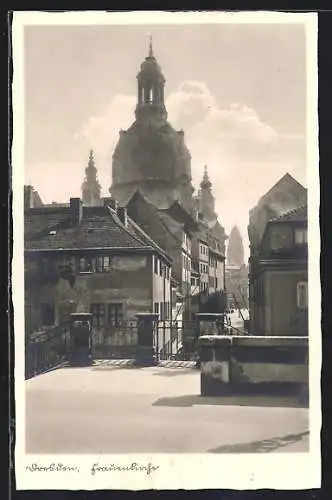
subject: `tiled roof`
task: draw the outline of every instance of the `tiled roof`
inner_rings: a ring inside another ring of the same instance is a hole
[[[139,228],[128,218],[128,229],[124,226],[112,210],[107,207],[84,207],[82,221],[78,224],[72,224],[70,217],[70,209],[66,208],[46,208],[40,209],[30,209],[25,212],[25,250],[49,250],[72,249],[103,248],[117,249],[121,248],[134,249],[155,249],[160,253],[159,247]]]
[[[153,216],[155,216],[155,220],[159,222],[166,234],[176,240],[178,240],[177,236],[171,231],[170,227],[174,226],[174,222],[178,227],[183,227],[183,224],[181,224],[170,217],[166,210],[159,210],[151,203],[147,200],[139,190],[137,190],[132,197],[127,206],[130,210],[130,205],[137,203],[144,203],[149,209]]]
[[[138,224],[128,216],[128,224],[126,228],[124,229],[127,231],[131,234],[142,243],[146,246],[155,248],[157,250],[162,254],[168,259],[169,259],[164,250],[146,233],[144,231]],[[113,215],[114,217],[114,212]]]
[[[271,218],[271,222],[289,222],[287,221],[296,222],[303,222],[307,221],[307,205],[305,205],[288,211],[272,219]]]

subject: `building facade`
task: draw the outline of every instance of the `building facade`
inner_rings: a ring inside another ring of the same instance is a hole
[[[265,222],[264,227],[251,227],[249,233],[254,236],[251,240],[249,267],[249,293],[250,327],[251,333],[259,335],[277,335],[284,336],[293,335],[300,336],[308,334],[308,258],[307,235],[307,204],[287,210],[283,209],[276,216],[275,209],[278,200],[274,200],[274,216],[269,220]],[[293,204],[300,204],[305,198],[306,191],[301,185],[297,185],[290,179],[286,178],[285,189],[289,184],[293,191]],[[271,213],[271,207],[262,205],[263,217],[256,217],[252,223],[259,221],[261,225],[267,213]],[[294,184],[300,197],[294,196]],[[286,192],[284,197],[290,200],[290,195]],[[273,199],[273,189],[270,193]],[[280,195],[279,185],[277,194]],[[261,235],[259,240],[257,235]]]
[[[94,342],[107,344],[136,343],[136,330],[123,329],[123,325],[136,324],[136,313],[154,313],[158,303],[158,313],[165,317],[170,314],[171,302],[171,261],[162,249],[130,219],[124,208],[118,207],[112,202],[108,205],[97,207],[84,207],[80,199],[72,198],[68,207],[53,207],[29,209],[25,211],[25,303],[26,331],[29,333],[66,322],[72,312],[93,312],[93,322]]]
[[[181,299],[183,303],[181,315],[177,314],[177,319],[188,318],[188,298],[190,297],[191,287],[192,249],[193,232],[197,229],[197,225],[188,212],[184,210],[178,202],[174,202],[168,209],[157,209],[154,205],[147,201],[141,193],[137,191],[127,205],[128,214],[161,247],[172,260],[172,277],[177,290],[177,302]]]

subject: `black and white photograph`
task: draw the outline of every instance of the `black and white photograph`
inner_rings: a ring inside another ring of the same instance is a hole
[[[306,489],[320,486],[320,405],[321,319],[317,89],[317,16],[313,14],[258,12],[221,13],[98,12],[15,12],[13,20],[13,222],[14,226],[13,289],[15,340],[15,392],[17,420],[16,465],[18,489],[153,489],[248,488]]]

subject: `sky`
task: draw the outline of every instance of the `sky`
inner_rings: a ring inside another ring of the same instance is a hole
[[[121,129],[127,128],[133,122],[137,88],[136,76],[148,50],[149,34],[153,37],[154,52],[166,79],[165,96],[169,122],[176,128],[184,130],[186,143],[190,151],[193,183],[197,189],[206,164],[216,200],[216,211],[227,234],[237,224],[244,241],[245,253],[248,258],[248,239],[247,235],[248,213],[262,195],[288,171],[306,187],[306,68],[305,27],[300,24],[196,24],[192,25],[37,26],[26,26],[24,35],[25,183],[33,185],[45,203],[66,202],[73,196],[80,196],[90,147],[94,149],[102,195],[107,196],[111,182],[112,154]]]

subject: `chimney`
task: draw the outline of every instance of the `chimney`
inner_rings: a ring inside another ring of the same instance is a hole
[[[127,213],[127,209],[126,207],[122,207],[118,206],[117,209],[117,215],[120,220],[124,226],[127,226],[128,224]]]
[[[34,206],[33,199],[34,199],[33,194],[33,187],[30,185],[25,185],[24,188],[24,210],[35,207]]]
[[[79,198],[70,198],[70,202],[71,220],[74,225],[78,224],[81,222],[83,214],[83,203],[81,199]]]

